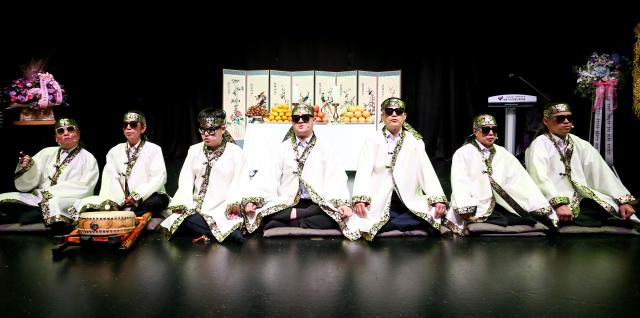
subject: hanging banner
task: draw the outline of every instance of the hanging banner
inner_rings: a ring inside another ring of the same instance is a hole
[[[291,96],[291,74],[290,72],[271,70],[270,73],[270,109],[278,105],[286,105],[290,106]]]
[[[378,91],[378,72],[362,71],[358,71],[358,97],[359,105],[364,106],[365,110],[369,112],[373,118],[376,125],[376,128],[380,120],[379,114]]]
[[[227,130],[234,139],[243,140],[244,138],[246,121],[245,117],[246,107],[246,71],[223,69],[223,109],[226,113],[227,118]]]
[[[247,116],[255,116],[257,115],[268,116],[269,100],[270,93],[269,88],[269,70],[254,70],[252,71],[247,71]],[[263,108],[265,111],[260,111],[257,107]],[[251,118],[248,118],[247,123],[250,123]],[[253,112],[249,112],[253,108]]]
[[[313,106],[315,92],[314,87],[314,71],[299,71],[297,72],[292,72],[292,98],[291,96],[292,103],[305,103]]]
[[[357,105],[357,71],[347,71],[345,72],[337,72],[336,84],[338,89],[338,93],[337,91],[338,98],[337,102],[341,104],[342,108],[346,105]],[[335,92],[332,93],[336,94]]]
[[[388,98],[393,97],[401,98],[401,72],[399,69],[398,71],[378,72],[378,99],[380,103]]]
[[[322,107],[325,103],[329,103],[333,102],[332,100],[333,88],[336,87],[336,80],[337,72],[315,71],[315,95],[314,104]]]

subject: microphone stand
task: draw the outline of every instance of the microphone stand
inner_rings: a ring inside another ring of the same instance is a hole
[[[510,73],[509,76],[511,78],[516,77],[521,81],[531,88],[539,94],[544,98],[546,102],[550,102],[551,100],[547,95],[543,93],[537,88],[522,77],[522,76],[514,74],[515,73]]]

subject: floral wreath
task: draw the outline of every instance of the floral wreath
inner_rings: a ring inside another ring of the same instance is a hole
[[[4,88],[0,97],[0,103],[8,103],[12,106],[27,105],[34,109],[43,109],[51,106],[60,105],[65,103],[65,92],[61,85],[55,80],[52,74],[42,71],[44,63],[40,62],[34,62],[26,68],[24,77],[14,80],[9,87]]]
[[[624,83],[626,67],[628,62],[627,58],[614,53],[610,54],[604,53],[600,54],[596,52],[589,57],[586,64],[576,68],[577,80],[576,92],[583,97],[594,97],[594,108],[597,109],[596,102],[603,98],[604,93],[613,97],[615,94],[615,89]]]

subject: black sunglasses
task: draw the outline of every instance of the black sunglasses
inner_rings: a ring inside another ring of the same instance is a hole
[[[129,125],[132,129],[136,129],[138,125],[138,122],[136,121],[130,121],[128,122],[123,122],[122,127],[124,129],[126,129]]]
[[[56,133],[62,135],[60,134],[64,134],[65,130],[71,133],[72,132],[76,131],[76,127],[74,126],[67,126],[65,127],[61,127],[56,129]]]
[[[567,122],[572,122],[573,118],[572,119],[572,115],[556,115],[551,117],[554,118],[557,123],[562,123],[566,120],[565,119],[569,121]]]
[[[219,126],[215,127],[205,128],[200,128],[198,129],[200,133],[204,135],[206,133],[210,135],[214,135],[216,130],[220,129],[223,126]]]
[[[490,127],[488,126],[483,126],[481,129],[482,133],[486,135],[489,134],[490,131],[493,131],[495,135],[496,134],[498,133],[497,128],[497,126]]]
[[[301,118],[304,123],[308,123],[312,116],[308,114],[305,114],[301,115],[292,115],[292,122],[294,123],[298,123]]]
[[[394,112],[394,110],[397,115],[402,115],[405,111],[404,109],[400,108],[385,108],[384,110],[387,116],[391,116]]]

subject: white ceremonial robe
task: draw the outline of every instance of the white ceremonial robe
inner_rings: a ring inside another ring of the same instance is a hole
[[[447,220],[455,220],[457,227],[466,228],[467,224],[461,216],[466,215],[471,215],[471,222],[484,222],[492,213],[496,203],[509,212],[519,216],[546,216],[556,225],[558,219],[550,205],[519,161],[504,148],[498,145],[492,145],[496,152],[485,160],[480,150],[485,148],[474,138],[471,142],[464,145],[455,152],[452,159],[451,172],[451,207],[447,213]]]
[[[369,204],[367,218],[361,218],[354,214],[350,219],[355,219],[364,238],[368,240],[372,240],[381,227],[389,221],[389,209],[394,190],[408,209],[417,216],[425,220],[435,228],[439,229],[442,219],[435,219],[435,208],[431,205],[438,202],[448,205],[448,201],[426,152],[424,142],[408,130],[402,130],[399,145],[391,154],[387,142],[386,129],[384,128],[368,136],[363,145],[354,182],[352,203],[363,202]]]
[[[527,170],[544,195],[551,205],[568,204],[576,218],[580,212],[579,203],[584,197],[595,201],[613,216],[619,217],[618,210],[620,205],[637,201],[624,186],[609,167],[595,148],[586,141],[572,134],[568,134],[565,141],[567,145],[564,156],[570,158],[568,167],[564,164],[559,150],[556,146],[556,136],[547,133],[537,136],[527,150],[525,156]],[[640,222],[635,213],[630,219],[636,222]]]
[[[105,166],[103,170],[100,192],[99,196],[91,196],[78,201],[74,205],[74,210],[81,212],[89,208],[96,210],[119,210],[124,208],[125,196],[125,177],[128,167],[127,146],[126,142],[115,146],[107,153]],[[129,194],[140,203],[149,198],[152,194],[157,192],[166,195],[164,186],[167,179],[167,173],[161,148],[155,144],[147,141],[138,143],[139,150],[138,155],[127,179]]]
[[[99,176],[99,172],[96,160],[92,154],[85,149],[81,149],[67,164],[63,164],[66,160],[60,160],[61,168],[58,176],[56,179],[56,161],[60,147],[47,147],[42,150],[32,157],[32,165],[26,169],[22,169],[18,164],[16,168],[15,185],[18,192],[13,192],[0,194],[0,202],[14,202],[36,207],[40,205],[43,213],[44,223],[48,225],[57,222],[71,223],[78,219],[78,215],[67,210],[79,199],[92,195]],[[40,204],[45,197],[46,201]]]
[[[201,142],[190,147],[179,176],[178,188],[167,209],[171,214],[159,225],[169,239],[187,217],[196,213],[203,216],[215,238],[221,242],[235,230],[242,227],[243,219],[240,217],[236,219],[228,219],[227,214],[232,206],[239,206],[242,198],[240,191],[248,178],[248,174],[245,170],[245,161],[243,153],[240,147],[232,143],[226,143],[214,152],[210,175],[205,175],[208,160],[203,148],[205,143]],[[182,210],[183,214],[173,213]],[[200,191],[206,191],[203,197]]]
[[[298,204],[300,184],[303,183],[311,198],[309,198],[338,224],[344,236],[352,240],[359,239],[358,230],[343,220],[338,210],[340,206],[351,206],[346,172],[338,157],[339,156],[326,140],[318,138],[311,138],[312,142],[306,147],[312,147],[308,152],[302,172],[298,175],[298,165],[296,159],[297,138],[293,137],[293,144],[291,138],[286,139],[273,149],[271,156],[254,177],[250,184],[250,189],[243,200],[243,205],[249,202],[257,203],[258,207],[255,213],[245,214],[247,231],[254,232],[260,225],[262,218]]]

